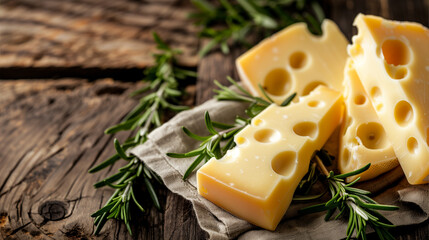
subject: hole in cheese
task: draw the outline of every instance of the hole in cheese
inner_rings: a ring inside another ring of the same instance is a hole
[[[380,99],[381,99],[382,96],[381,91],[379,88],[379,87],[376,86],[372,88],[370,93],[372,98],[375,100]]]
[[[279,132],[275,130],[271,129],[263,129],[256,131],[254,135],[255,140],[262,143],[270,143],[275,142],[279,140],[281,136]]]
[[[360,146],[362,142],[360,138],[356,136],[356,138],[355,136],[352,140],[351,138],[350,144],[353,146]]]
[[[412,106],[407,101],[403,100],[397,103],[394,110],[394,116],[397,123],[399,125],[403,127],[404,127],[411,123],[414,117],[413,110]]]
[[[317,132],[317,125],[313,122],[303,122],[296,124],[293,128],[294,133],[300,136],[313,138],[316,136]]]
[[[359,55],[363,55],[364,53],[364,51],[360,44],[356,43],[352,45],[351,44],[350,51],[350,55],[353,57],[357,57]]]
[[[295,69],[299,69],[304,67],[307,61],[307,59],[306,54],[300,51],[296,52],[295,52],[290,56],[289,61],[290,66]]]
[[[313,100],[313,101],[308,102],[308,106],[313,108],[317,107],[321,107],[325,104],[324,103],[317,100]]]
[[[381,124],[375,122],[372,122],[368,123],[362,124],[358,127],[357,132],[357,136],[361,141],[364,146],[369,149],[382,149],[386,148],[388,144],[388,140],[384,129],[381,125]]]
[[[402,68],[398,69],[395,73],[395,79],[401,79],[406,77],[404,76],[406,76],[408,72],[407,68],[403,67],[405,68]]]
[[[396,39],[389,39],[383,42],[381,49],[385,60],[388,64],[396,65],[394,66],[400,65],[404,65],[408,63],[410,58],[409,55],[410,55],[408,46],[401,41]]]
[[[242,137],[237,137],[236,139],[236,143],[239,145],[244,145],[242,144],[246,143],[246,138]]]
[[[406,67],[399,67],[391,65],[385,63],[385,69],[389,76],[393,79],[398,80],[402,79],[406,77],[408,73],[408,71]]]
[[[376,86],[372,88],[370,92],[370,95],[373,100],[374,105],[376,110],[379,111],[381,111],[383,107],[382,98],[382,93],[379,87]]]
[[[291,81],[289,73],[284,69],[280,68],[278,68],[269,72],[266,76],[264,80],[262,85],[265,91],[270,94],[276,96],[280,96],[284,95],[290,90],[291,86]]]
[[[296,153],[292,151],[285,151],[278,154],[273,158],[271,162],[271,166],[274,172],[285,177],[286,177],[290,176],[294,171],[295,173],[296,163]]]
[[[410,137],[407,142],[407,148],[410,153],[413,154],[417,153],[418,149],[418,144],[417,140],[413,137]]]
[[[306,95],[310,94],[311,90],[312,91],[320,85],[326,86],[327,85],[319,81],[315,81],[310,83],[304,88],[304,89],[302,93],[302,96],[306,96]]]
[[[263,120],[259,119],[255,119],[254,121],[253,119],[253,125],[255,126],[259,126],[263,124]]]
[[[357,95],[354,100],[355,104],[358,105],[363,105],[366,101],[366,100],[365,96],[361,95]]]

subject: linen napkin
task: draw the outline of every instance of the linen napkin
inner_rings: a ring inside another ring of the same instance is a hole
[[[196,188],[196,176],[194,172],[187,180],[181,180],[189,165],[193,162],[193,158],[178,159],[166,157],[167,152],[180,153],[188,152],[198,147],[199,142],[185,135],[180,127],[185,126],[194,133],[203,136],[207,135],[204,119],[204,112],[209,111],[212,120],[227,123],[233,123],[236,115],[243,115],[247,104],[235,102],[210,100],[201,105],[189,110],[180,113],[166,123],[149,134],[147,142],[131,150],[131,153],[135,155],[160,176],[167,188],[191,201],[201,228],[208,232],[211,239],[229,239],[233,238],[246,239],[276,239],[280,238],[291,239],[341,239],[345,237],[348,220],[342,219],[324,222],[324,213],[319,213],[304,215],[299,215],[297,210],[308,204],[293,202],[275,231],[264,230],[230,214],[199,195]],[[394,224],[400,226],[420,223],[429,218],[429,185],[410,186],[404,178],[393,185],[388,181],[383,181],[383,176],[376,181],[371,181],[369,185],[379,193],[373,198],[380,203],[397,205],[401,208],[396,211],[382,211],[383,215]]]

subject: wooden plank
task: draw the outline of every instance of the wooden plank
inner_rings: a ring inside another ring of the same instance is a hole
[[[237,49],[233,49],[229,55],[225,55],[218,51],[213,52],[200,61],[198,68],[198,78],[196,86],[197,89],[196,98],[197,105],[202,103],[210,99],[214,96],[213,90],[217,88],[213,81],[216,80],[222,84],[229,86],[230,84],[227,79],[228,75],[237,81],[239,81],[238,74],[235,67],[235,59],[240,55],[243,50]]]
[[[167,195],[166,204],[166,208],[164,213],[163,236],[164,239],[207,239],[208,235],[205,231],[201,229],[197,221],[195,213],[192,206],[191,202],[176,194],[169,192]]]
[[[94,174],[87,174],[88,169],[115,153],[111,141],[115,136],[123,142],[131,133],[120,133],[113,136],[104,135],[103,130],[119,121],[122,117],[130,111],[137,101],[128,97],[129,93],[141,85],[140,83],[126,83],[103,79],[92,82],[82,79],[63,79],[53,80],[44,79],[40,80],[0,80],[0,147],[0,203],[0,239],[32,239],[36,237],[43,239],[82,238],[95,238],[92,234],[94,229],[90,213],[97,211],[114,192],[108,188],[94,189],[92,185],[99,180],[116,172],[124,163],[118,163],[113,167]],[[159,211],[153,207],[142,184],[137,184],[137,198],[141,200],[146,210],[143,214],[136,209],[132,210],[132,229],[134,236],[140,239],[161,239],[164,235],[164,229],[175,230],[171,227],[184,227],[170,235],[193,239],[200,238],[204,233],[199,227],[191,207],[187,202],[175,203],[176,196],[161,185],[156,186],[157,191],[163,210]],[[99,238],[132,239],[123,224],[112,219],[106,225]],[[179,211],[185,212],[182,223],[173,218],[165,220],[164,213]],[[189,94],[184,102],[189,105],[194,105],[194,86],[190,85],[186,89]],[[176,204],[167,206],[168,201]]]
[[[2,150],[0,154],[0,213],[0,238],[21,239],[44,238],[85,237],[90,238],[93,231],[93,225],[90,213],[98,209],[113,192],[108,188],[97,190],[92,187],[93,183],[117,171],[119,165],[96,174],[87,174],[88,169],[113,154],[112,137],[103,134],[104,129],[117,122],[129,111],[136,101],[127,97],[129,92],[135,89],[136,84],[115,82],[107,79],[90,82],[80,79],[62,79],[58,80],[28,80],[0,81],[0,142]],[[119,236],[123,239],[129,238],[124,226],[115,221],[109,221],[101,236],[108,237]],[[150,202],[142,201],[148,212],[140,218],[140,222],[154,222],[163,220],[163,214],[152,208]],[[141,228],[137,223],[132,229],[142,236],[160,237],[162,232],[157,227]],[[121,133],[114,136],[123,141],[129,133]]]
[[[192,10],[189,1],[173,0],[144,2],[129,0],[108,1],[94,0],[74,0],[70,1],[54,0],[35,1],[29,0],[4,0],[0,6],[0,69],[13,67],[24,68],[72,67],[95,68],[143,68],[153,63],[151,54],[156,51],[151,32],[156,31],[162,38],[174,48],[180,48],[184,53],[179,59],[181,64],[185,66],[196,66],[198,59],[197,55],[198,43],[196,28],[188,18],[188,14]]]

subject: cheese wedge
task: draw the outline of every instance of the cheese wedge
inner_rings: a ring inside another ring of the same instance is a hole
[[[410,184],[423,184],[429,182],[429,47],[429,30],[423,26],[416,23],[389,21],[378,17],[359,14],[353,23],[358,27],[358,35],[353,38],[353,43],[348,50],[350,55],[353,60],[356,71],[371,101],[391,143],[402,168]]]
[[[308,170],[310,160],[314,152],[322,147],[342,119],[343,104],[341,93],[320,85],[308,96],[300,99],[298,103],[294,103],[287,107],[280,107],[274,104],[270,106],[253,119],[251,124],[238,133],[235,137],[236,147],[219,160],[213,158],[197,171],[197,184],[199,194],[225,210],[251,223],[269,230],[274,230],[289,206],[297,185]]]
[[[380,122],[376,113],[352,65],[352,61],[349,59],[346,64],[344,75],[344,90],[343,94],[345,103],[345,119],[342,124],[339,145],[339,155],[338,168],[341,173],[347,173],[361,168],[370,163],[372,164],[368,170],[358,175],[347,178],[347,181],[352,181],[359,177],[361,181],[367,180],[375,177],[394,168],[399,164],[397,160],[392,147],[387,137],[385,130]]]
[[[286,97],[295,92],[300,96],[304,96],[308,94],[319,85],[324,85],[340,91],[342,87],[343,76],[343,72],[347,56],[347,46],[348,42],[335,23],[329,20],[325,20],[322,25],[324,35],[320,36],[312,35],[308,30],[305,23],[297,23],[288,27],[281,31],[266,39],[245,53],[236,60],[237,69],[241,80],[253,95],[264,97],[258,85],[261,85],[270,97],[278,104],[284,101]]]

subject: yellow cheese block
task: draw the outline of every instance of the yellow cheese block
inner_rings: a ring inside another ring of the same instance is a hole
[[[324,20],[322,27],[324,35],[320,36],[314,36],[308,30],[305,23],[297,23],[286,28],[260,43],[245,53],[236,60],[236,65],[241,80],[253,95],[259,96],[263,96],[258,85],[260,84],[274,101],[279,105],[289,95],[295,92],[300,96],[304,96],[308,94],[319,85],[324,85],[337,90],[342,90],[343,72],[347,56],[347,46],[348,42],[334,22],[328,20]]]
[[[298,183],[308,170],[310,160],[314,152],[322,147],[342,119],[343,104],[341,93],[320,85],[309,95],[303,98],[287,107],[280,107],[273,104],[266,109],[253,119],[251,124],[238,133],[235,137],[236,147],[219,160],[213,158],[197,171],[198,193],[220,207],[239,217],[265,229],[274,230],[289,206]]]
[[[344,80],[344,90],[343,94],[345,103],[345,117],[341,127],[338,168],[341,173],[347,173],[361,168],[371,162],[371,167],[366,171],[358,175],[348,178],[347,181],[352,181],[359,177],[363,180],[367,180],[375,177],[394,168],[399,164],[397,160],[392,147],[387,137],[385,130],[380,122],[376,113],[352,65],[352,61],[349,59],[346,64]]]
[[[353,38],[353,43],[348,50],[350,55],[353,60],[356,71],[371,101],[391,143],[402,168],[410,184],[419,184],[428,183],[429,179],[429,44],[429,30],[423,26],[416,23],[389,21],[376,16],[366,16],[361,14],[356,17],[354,24],[358,27],[359,34]]]

